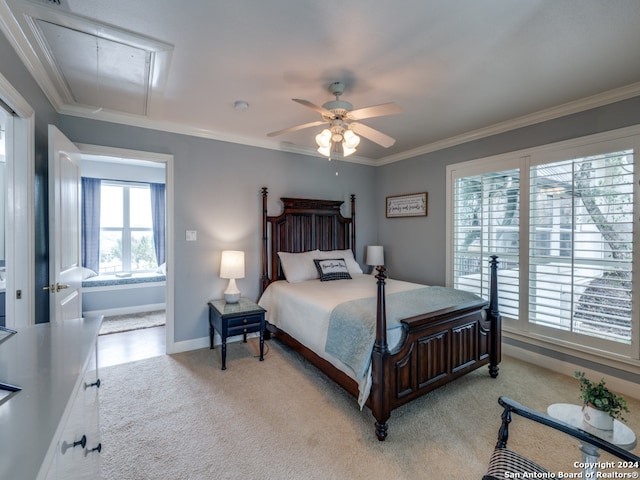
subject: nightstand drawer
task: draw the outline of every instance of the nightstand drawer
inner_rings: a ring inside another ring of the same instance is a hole
[[[227,336],[230,337],[243,334],[257,332],[261,330],[261,323],[255,323],[233,327],[229,327],[227,331]]]
[[[228,318],[228,330],[230,333],[233,327],[252,326],[258,325],[258,328],[264,316],[263,313],[254,314],[241,316],[236,318]]]

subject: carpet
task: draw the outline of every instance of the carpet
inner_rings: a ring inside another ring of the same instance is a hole
[[[145,312],[131,314],[111,316],[104,317],[102,325],[99,334],[103,335],[160,326],[165,324],[166,315],[164,310],[159,311]]]
[[[497,380],[489,377],[486,366],[392,412],[388,439],[382,443],[376,439],[370,410],[359,410],[356,400],[287,347],[274,340],[268,341],[269,350],[263,363],[258,361],[258,339],[250,339],[247,344],[239,342],[228,345],[227,370],[220,371],[220,349],[204,349],[158,357],[101,369],[102,478],[106,480],[314,479],[321,480],[375,480],[436,479],[479,480],[485,472],[497,438],[502,410],[496,398],[502,394],[543,412],[551,402],[578,403],[579,388],[575,380],[512,358],[504,357]],[[510,428],[509,447],[558,472],[579,472],[573,463],[580,460],[577,441],[516,416]],[[640,401],[628,398],[630,410],[628,426],[640,433]],[[601,462],[609,458],[603,452]]]

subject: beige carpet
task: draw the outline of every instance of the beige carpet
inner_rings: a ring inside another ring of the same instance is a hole
[[[161,311],[145,312],[131,314],[111,316],[104,317],[99,335],[103,335],[160,326],[165,325],[166,317],[165,310],[159,310]]]
[[[248,344],[229,344],[226,371],[220,371],[220,349],[206,349],[149,359],[103,369],[100,374],[103,383],[100,392],[103,442],[102,467],[104,480],[305,479],[331,480],[481,479],[496,441],[501,411],[496,398],[504,394],[540,411],[553,402],[579,403],[576,380],[507,357],[503,361],[498,379],[491,379],[485,367],[392,413],[388,440],[380,443],[375,437],[370,411],[358,409],[356,401],[289,349],[273,340],[266,342],[270,349],[263,362],[259,362],[257,340],[251,339]],[[573,463],[581,458],[575,440],[518,417],[512,423],[509,445],[555,471],[578,472]],[[629,399],[630,412],[628,425],[640,433],[640,401]]]

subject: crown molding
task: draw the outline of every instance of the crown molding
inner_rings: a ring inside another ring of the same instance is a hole
[[[62,99],[54,87],[36,53],[32,47],[6,0],[0,0],[0,28],[17,54],[49,101],[56,111],[60,110],[64,103]],[[49,8],[45,6],[41,8]]]
[[[335,160],[372,166],[382,166],[502,133],[592,109],[635,97],[640,95],[640,82],[605,92],[506,121],[427,144],[423,146],[378,159],[378,160],[355,155],[346,158],[339,156]],[[262,140],[178,124],[157,121],[144,117],[106,111],[95,113],[81,107],[67,106],[59,109],[59,113],[76,116],[187,135],[262,148],[323,158],[314,148],[301,146],[285,142],[275,142],[268,139]]]
[[[560,105],[502,122],[486,127],[427,144],[423,146],[379,159],[375,164],[380,166],[426,154],[472,141],[528,126],[581,112],[631,98],[640,96],[640,82]]]
[[[313,147],[305,147],[267,139],[263,140],[174,123],[154,120],[147,117],[104,110],[97,112],[78,105],[67,105],[59,95],[7,3],[14,0],[0,0],[0,27],[19,56],[56,111],[61,114],[151,129],[250,146],[323,158]],[[635,97],[640,95],[640,82],[560,105],[451,137],[440,140],[409,150],[377,159],[353,155],[347,158],[338,155],[335,160],[372,166],[382,166],[455,146],[472,141],[569,115]],[[51,8],[39,5],[39,8]]]

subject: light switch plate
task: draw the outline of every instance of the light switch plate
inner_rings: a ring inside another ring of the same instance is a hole
[[[197,231],[193,230],[187,230],[186,233],[186,241],[197,241]]]

